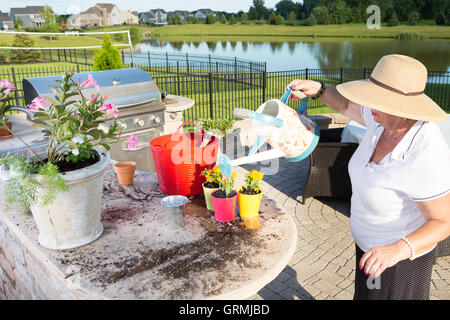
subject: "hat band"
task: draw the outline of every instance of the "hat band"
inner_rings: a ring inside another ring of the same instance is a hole
[[[424,94],[424,91],[418,92],[405,93],[400,90],[397,89],[389,86],[375,79],[371,76],[369,79],[370,81],[379,86],[383,88],[391,91],[397,93],[401,94],[405,96],[416,96]]]

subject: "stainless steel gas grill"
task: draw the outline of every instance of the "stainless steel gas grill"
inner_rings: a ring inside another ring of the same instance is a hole
[[[84,89],[82,94],[89,96],[98,92],[103,96],[108,93],[107,103],[114,103],[119,110],[118,121],[124,128],[120,142],[112,145],[110,153],[112,159],[119,161],[135,161],[139,170],[150,172],[154,171],[153,161],[149,147],[149,141],[155,137],[160,136],[164,130],[164,113],[166,108],[161,102],[161,93],[154,81],[144,70],[136,68],[121,69],[74,74],[72,78],[75,82],[87,80],[90,73],[99,86],[98,90],[94,88]],[[61,80],[63,76],[49,76],[23,79],[23,88],[26,105],[30,104],[35,97],[39,96],[44,97],[55,95],[50,86],[58,86],[57,80]],[[132,134],[139,138],[136,149],[128,151],[128,146],[125,142]],[[112,115],[106,115],[106,120],[112,121]],[[28,120],[32,120],[32,114],[29,114]]]

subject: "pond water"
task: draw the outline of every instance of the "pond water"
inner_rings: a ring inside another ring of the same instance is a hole
[[[278,40],[274,37],[249,41],[242,37],[238,38],[222,37],[205,40],[200,37],[191,41],[176,41],[155,39],[143,41],[134,48],[135,52],[173,53],[208,54],[219,56],[235,57],[257,61],[267,61],[267,71],[282,71],[309,68],[373,68],[377,62],[382,56],[395,53],[407,55],[422,61],[428,70],[439,71],[450,71],[450,41],[442,40],[404,40],[382,39],[310,38],[297,38]]]

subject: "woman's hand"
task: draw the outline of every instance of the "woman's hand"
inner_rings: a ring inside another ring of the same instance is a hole
[[[286,87],[292,86],[292,90],[295,91],[301,91],[305,94],[310,97],[317,95],[321,89],[321,83],[316,81],[308,80],[303,80],[295,79]],[[291,98],[292,100],[296,100],[299,98],[292,94],[291,93]]]
[[[374,247],[367,251],[362,257],[359,263],[360,270],[364,269],[365,274],[375,278],[381,275],[386,269],[395,265],[400,261],[409,258],[411,253],[409,248],[403,240],[401,240],[393,244],[385,246]]]

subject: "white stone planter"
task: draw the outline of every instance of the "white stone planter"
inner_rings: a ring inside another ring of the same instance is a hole
[[[68,191],[61,192],[57,192],[55,199],[49,205],[45,206],[33,205],[31,210],[39,232],[38,242],[44,247],[55,250],[61,250],[79,247],[87,244],[97,239],[103,233],[103,227],[101,223],[101,204],[104,172],[110,161],[110,157],[108,153],[99,151],[101,157],[100,161],[91,166],[77,170],[65,172],[63,176],[69,188]],[[38,190],[38,195],[44,193],[43,189]]]

